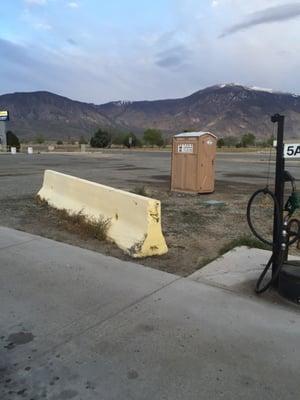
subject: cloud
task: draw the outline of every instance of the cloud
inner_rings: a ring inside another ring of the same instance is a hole
[[[159,67],[168,68],[175,68],[180,66],[186,63],[190,56],[190,52],[186,46],[182,45],[179,45],[174,47],[161,51],[156,54],[156,63]]]
[[[189,41],[185,34],[179,30],[172,30],[163,32],[150,40],[146,40],[148,48],[152,54],[152,58],[157,66],[168,69],[175,69],[187,63],[191,56],[191,52],[188,45]]]
[[[39,6],[44,5],[48,4],[47,3],[47,0],[25,0],[25,3],[30,6],[39,5]]]
[[[0,66],[1,75],[7,77],[1,84],[1,92],[47,90],[66,95],[72,98],[98,103],[119,99],[127,99],[134,100],[181,97],[201,88],[220,82],[240,82],[245,85],[267,87],[285,91],[300,92],[300,77],[298,72],[300,60],[300,42],[294,39],[300,32],[296,19],[285,24],[284,29],[278,29],[277,24],[261,25],[265,27],[263,39],[261,29],[253,29],[250,35],[234,35],[228,40],[217,40],[216,31],[224,26],[230,15],[236,23],[253,20],[263,13],[256,11],[273,8],[273,18],[275,5],[280,0],[252,0],[248,2],[241,0],[219,0],[219,7],[212,8],[212,0],[207,1],[205,7],[199,7],[199,0],[175,0],[170,21],[152,25],[141,19],[136,25],[137,18],[135,13],[134,20],[124,19],[124,24],[115,21],[112,8],[111,20],[100,25],[93,18],[84,20],[78,11],[82,8],[84,3],[80,0],[72,0],[80,5],[79,9],[67,7],[70,0],[48,0],[46,6],[24,7],[19,26],[19,30],[5,37],[8,41],[0,40],[0,52],[2,56]],[[52,31],[43,31],[35,25],[43,22],[53,25]],[[200,10],[205,19],[200,24],[197,18]],[[280,3],[295,3],[300,0],[284,0]],[[122,4],[124,0],[116,0]],[[282,51],[291,53],[286,55]]]
[[[253,13],[248,16],[245,21],[230,27],[223,32],[219,37],[225,37],[243,30],[248,29],[254,26],[276,22],[284,21],[296,18],[300,15],[300,2],[277,6],[267,8],[263,10]]]
[[[78,42],[71,38],[68,38],[67,41],[68,43],[74,46],[78,46]]]
[[[180,65],[185,64],[189,57],[190,53],[186,46],[182,45],[180,45],[161,51],[160,52],[156,54],[156,64],[161,67],[166,68],[172,68],[182,66]]]
[[[48,31],[52,29],[52,26],[49,24],[45,22],[39,22],[35,24],[32,26],[36,29],[40,30],[44,30]]]
[[[74,1],[70,2],[69,1],[67,5],[69,5],[67,6],[74,9],[75,8],[79,8],[79,3]]]
[[[2,56],[6,63],[9,63],[10,65],[31,66],[34,61],[28,54],[25,47],[22,46],[11,41],[0,38],[0,52]]]
[[[28,9],[25,9],[21,15],[21,20],[34,29],[37,30],[49,31],[53,29],[53,28],[52,24],[48,22],[48,20],[44,18],[38,17],[35,13]],[[33,0],[36,1],[38,0]]]
[[[213,0],[211,3],[212,7],[215,7],[219,6],[219,1],[217,0]]]

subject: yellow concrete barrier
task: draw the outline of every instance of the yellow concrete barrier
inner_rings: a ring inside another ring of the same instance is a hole
[[[118,245],[117,246],[133,257],[142,257],[165,254],[168,250],[161,228],[161,212],[160,201],[103,185],[54,171],[46,170],[44,174],[43,186],[37,194],[41,199],[47,201],[49,205],[58,209],[65,209],[71,214],[77,213],[81,212],[87,219],[95,221],[102,217],[110,221],[107,237]]]

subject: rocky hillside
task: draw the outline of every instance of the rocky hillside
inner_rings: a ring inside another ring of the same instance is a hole
[[[18,93],[8,94],[0,96],[0,109],[8,109],[10,112],[10,120],[8,128],[14,131],[20,137],[33,137],[41,133],[46,138],[77,138],[81,135],[88,135],[100,126],[111,129],[114,125],[106,116],[102,115],[98,108],[94,105],[71,100],[67,98],[48,92],[33,92],[31,93]]]
[[[209,130],[221,137],[231,135],[237,136],[249,132],[262,137],[270,134],[272,129],[270,122],[270,115],[278,112],[286,115],[286,135],[291,136],[297,136],[300,126],[300,96],[282,93],[276,93],[266,90],[250,88],[238,85],[229,84],[215,86],[204,89],[182,99],[153,101],[129,102],[113,102],[97,107],[101,112],[120,125],[140,129],[151,126],[159,128],[167,132],[173,132],[185,130]]]
[[[292,94],[274,92],[257,88],[250,88],[239,85],[228,84],[214,86],[199,91],[187,97],[179,99],[151,101],[124,102],[120,101],[97,105],[75,101],[47,92],[21,93],[9,94],[0,96],[0,109],[9,109],[11,117],[10,128],[22,137],[32,137],[40,133],[49,138],[89,136],[96,128],[101,127],[114,131],[123,130],[132,130],[138,133],[149,127],[159,128],[167,134],[185,130],[209,130],[219,136],[240,135],[251,132],[257,136],[264,137],[269,136],[272,130],[270,115],[277,112],[286,114],[286,136],[297,138],[300,126],[300,97]]]

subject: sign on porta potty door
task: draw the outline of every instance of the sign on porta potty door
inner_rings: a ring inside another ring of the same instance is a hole
[[[189,143],[185,143],[183,144],[179,144],[178,147],[178,152],[181,153],[193,153],[193,148],[194,148],[193,144]]]

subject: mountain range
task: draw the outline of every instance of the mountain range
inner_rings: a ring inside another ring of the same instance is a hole
[[[235,84],[225,84],[208,87],[184,98],[148,101],[117,101],[99,105],[76,101],[46,91],[5,94],[0,96],[0,110],[10,110],[10,121],[7,127],[21,138],[33,138],[41,133],[45,138],[54,139],[78,138],[82,135],[89,138],[94,131],[99,128],[109,129],[112,133],[130,131],[140,134],[147,128],[157,128],[163,131],[165,135],[171,135],[184,130],[209,130],[219,137],[234,136],[239,136],[245,133],[252,133],[259,137],[270,137],[273,128],[269,116],[277,112],[286,115],[286,136],[290,138],[298,137],[298,127],[300,127],[300,96],[288,93],[274,92],[268,89],[252,88]]]

